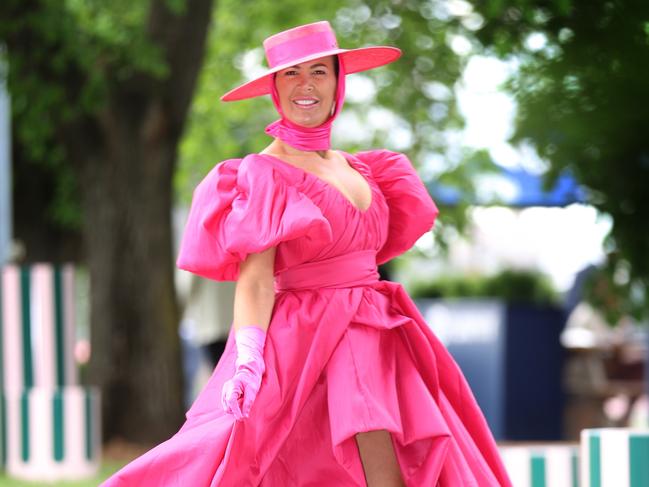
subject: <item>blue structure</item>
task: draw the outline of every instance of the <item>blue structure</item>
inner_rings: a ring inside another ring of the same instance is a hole
[[[429,191],[435,200],[440,204],[452,206],[464,201],[468,201],[472,204],[482,205],[501,204],[512,207],[529,207],[533,206],[550,207],[566,206],[575,203],[583,203],[587,201],[585,189],[580,186],[572,176],[566,172],[562,173],[551,188],[546,189],[544,183],[544,176],[535,174],[520,168],[513,169],[500,166],[500,172],[489,176],[501,181],[513,190],[510,195],[499,195],[496,199],[470,198],[457,189],[434,182],[429,182],[427,186]]]
[[[417,299],[416,303],[431,328],[444,344],[462,370],[482,411],[496,439],[514,441],[559,441],[562,437],[562,415],[564,400],[561,377],[564,355],[559,339],[565,318],[562,310],[554,307],[512,303],[494,299],[467,299],[447,300]]]

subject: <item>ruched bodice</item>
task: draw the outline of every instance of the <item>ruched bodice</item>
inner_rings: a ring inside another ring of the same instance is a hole
[[[409,161],[403,155],[385,151],[371,151],[354,155],[344,153],[348,163],[365,178],[371,188],[372,198],[370,206],[364,211],[357,208],[331,184],[308,172],[272,156],[253,154],[245,158],[225,161],[214,168],[196,189],[177,264],[186,270],[217,280],[234,280],[238,275],[238,266],[247,254],[277,246],[275,274],[297,265],[330,258],[354,251],[375,250],[378,265],[409,249],[422,234],[431,228],[438,211]]]

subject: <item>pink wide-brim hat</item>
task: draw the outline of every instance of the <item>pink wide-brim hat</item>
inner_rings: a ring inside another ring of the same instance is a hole
[[[401,50],[397,48],[388,46],[375,46],[352,49],[343,49],[338,47],[337,41],[333,30],[328,21],[321,21],[296,27],[279,33],[269,37],[263,42],[269,69],[258,77],[231,90],[221,97],[221,101],[235,101],[270,94],[272,90],[273,74],[286,68],[308,61],[331,55],[338,55],[342,60],[346,75],[367,70],[381,66],[397,60],[401,55]]]

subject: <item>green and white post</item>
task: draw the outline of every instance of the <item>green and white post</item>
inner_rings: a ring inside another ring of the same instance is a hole
[[[95,475],[99,467],[101,438],[100,425],[100,397],[97,388],[79,386],[74,352],[75,340],[75,268],[71,265],[60,266],[40,263],[28,266],[6,265],[0,269],[0,374],[2,415],[2,442],[6,469],[9,476],[32,481],[48,481],[82,479]]]
[[[582,487],[649,487],[649,430],[622,428],[603,428],[601,429],[586,429],[581,432],[581,475],[583,480]]]
[[[500,446],[500,453],[513,485],[517,487],[579,487],[579,472],[578,461],[579,449],[578,445],[566,445],[540,444],[527,446]]]

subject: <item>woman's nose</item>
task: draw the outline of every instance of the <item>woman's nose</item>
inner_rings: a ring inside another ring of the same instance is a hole
[[[313,88],[313,84],[311,78],[308,76],[301,76],[299,82],[299,86],[304,89],[310,92]]]

